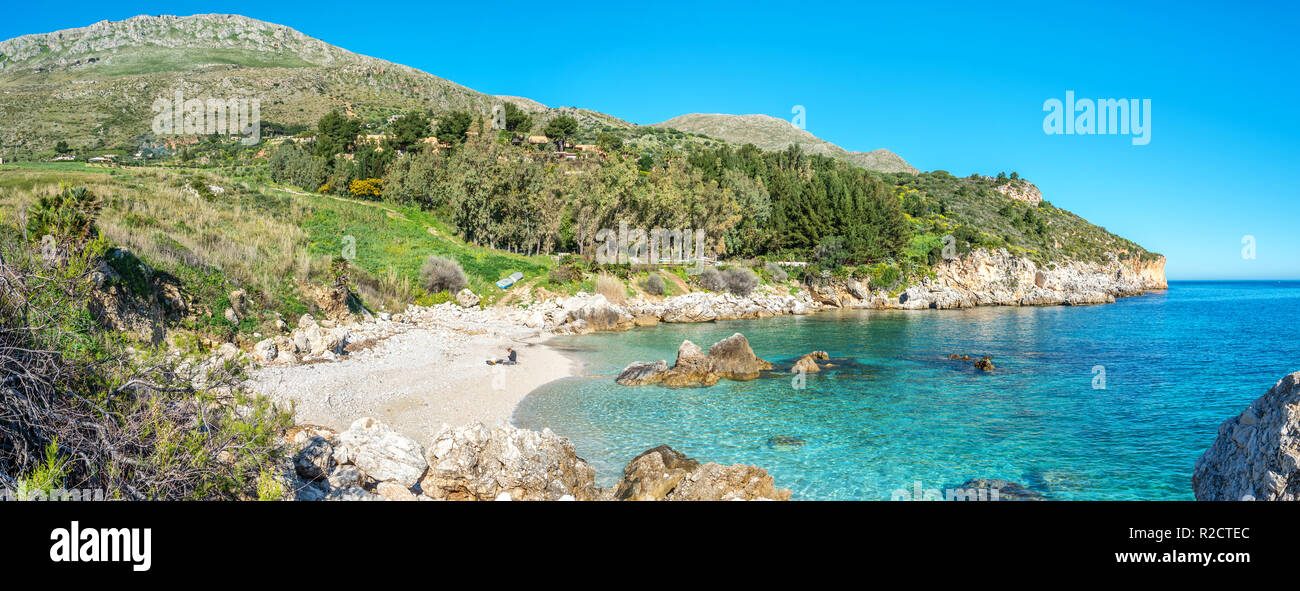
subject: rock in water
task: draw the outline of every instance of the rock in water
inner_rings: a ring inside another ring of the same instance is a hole
[[[768,447],[781,451],[791,451],[796,450],[804,445],[807,442],[802,438],[790,436],[775,436],[768,438],[767,443]]]
[[[773,478],[760,468],[740,464],[724,466],[715,463],[701,464],[668,446],[663,445],[640,454],[625,467],[624,476],[615,488],[615,498],[623,500],[683,500],[687,501],[750,500],[789,500],[792,492],[787,489],[775,489]]]
[[[734,380],[751,380],[757,377],[761,371],[771,369],[773,364],[757,357],[743,334],[736,333],[731,336],[716,343],[710,347],[708,356],[712,363],[714,372],[723,377]]]
[[[635,362],[627,366],[616,379],[617,384],[628,386],[634,386],[658,383],[662,380],[662,374],[668,371],[669,367],[666,361],[661,360],[657,362]]]
[[[829,360],[829,356],[827,352],[823,351],[813,351],[801,357],[796,361],[791,370],[793,372],[815,373],[822,370],[816,363],[817,360]]]
[[[585,460],[577,456],[570,442],[546,429],[540,432],[520,429],[510,425],[498,425],[490,428],[482,424],[456,428],[444,427],[429,445],[424,454],[430,469],[420,483],[424,495],[438,500],[495,500],[504,496],[514,500],[558,500],[566,495],[578,500],[595,499],[594,470]]]
[[[958,488],[964,493],[963,500],[993,500],[992,491],[997,490],[997,500],[1004,501],[1043,501],[1047,499],[1043,493],[1030,489],[1020,484],[1000,479],[971,479]]]
[[[1197,460],[1192,478],[1193,491],[1197,500],[1300,500],[1300,371],[1284,377],[1239,415],[1220,424],[1217,437],[1206,452]]]
[[[986,372],[994,370],[995,368],[994,364],[991,361],[991,356],[984,356],[979,360],[975,362],[974,366],[975,368]]]

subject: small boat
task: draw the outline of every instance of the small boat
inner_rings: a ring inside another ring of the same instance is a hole
[[[496,282],[496,286],[503,290],[507,289],[523,278],[523,274],[520,272],[515,272],[507,277]]]

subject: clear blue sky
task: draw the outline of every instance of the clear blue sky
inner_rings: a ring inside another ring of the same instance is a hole
[[[1300,154],[1293,104],[1299,94],[1300,7],[1284,4],[1169,2],[1103,6],[1062,2],[1009,3],[996,8],[970,2],[857,4],[643,2],[622,6],[607,2],[332,3],[328,2],[127,2],[20,3],[7,7],[0,38],[43,32],[143,14],[237,13],[281,24],[347,49],[415,67],[484,92],[525,96],[552,106],[582,106],[648,125],[686,112],[761,113],[789,119],[792,105],[806,106],[808,131],[851,150],[891,149],[922,170],[944,169],[958,175],[1016,171],[1039,185],[1048,200],[1168,257],[1170,279],[1231,278],[1300,279],[1300,195],[1296,177]],[[1146,98],[1152,101],[1151,142],[1137,147],[1124,136],[1048,136],[1042,131],[1044,100],[1063,97],[1068,89],[1081,98]],[[1242,259],[1244,235],[1255,236],[1257,259]]]

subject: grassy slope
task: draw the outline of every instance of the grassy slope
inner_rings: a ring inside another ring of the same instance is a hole
[[[517,270],[532,281],[544,276],[554,264],[549,257],[526,257],[465,244],[434,216],[416,209],[338,199],[260,184],[255,178],[230,178],[207,171],[154,168],[113,169],[74,163],[24,163],[0,165],[0,217],[20,216],[26,205],[40,196],[57,191],[60,184],[84,185],[105,198],[99,224],[102,232],[113,243],[129,249],[154,268],[176,275],[209,313],[194,318],[188,327],[214,333],[229,330],[221,317],[231,290],[245,288],[259,305],[256,315],[240,324],[239,333],[270,333],[275,311],[290,320],[314,307],[301,288],[303,283],[327,285],[329,261],[343,254],[344,236],[356,237],[353,282],[369,307],[398,309],[402,303],[431,299],[418,287],[420,264],[432,253],[454,257],[463,265],[473,289],[491,301],[502,294],[492,283]],[[222,188],[220,192],[193,189],[194,181]]]

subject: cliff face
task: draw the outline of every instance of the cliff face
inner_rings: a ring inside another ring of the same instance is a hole
[[[910,309],[970,307],[988,305],[1076,305],[1114,302],[1115,298],[1142,294],[1152,290],[1168,289],[1164,273],[1165,257],[1158,257],[1149,261],[1112,259],[1104,263],[1074,261],[1042,267],[1030,259],[1012,255],[1005,250],[991,251],[979,248],[965,256],[935,265],[933,279],[928,278],[894,298],[880,288],[867,297],[855,296],[853,286],[844,287],[831,297],[818,298],[820,302],[849,307]]]
[[[1300,371],[1286,376],[1239,415],[1220,424],[1217,437],[1206,452],[1197,460],[1192,478],[1193,491],[1198,500],[1300,500]]]

